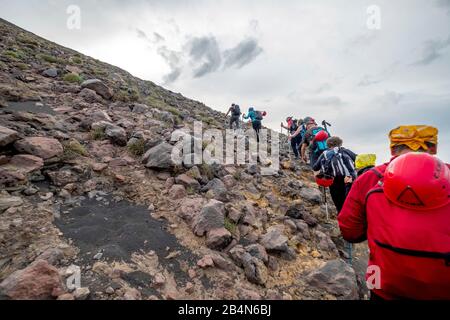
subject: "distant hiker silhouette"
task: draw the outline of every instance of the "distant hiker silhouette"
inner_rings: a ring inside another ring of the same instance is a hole
[[[231,113],[231,118],[229,124],[229,128],[232,129],[233,129],[233,124],[236,124],[236,129],[240,129],[240,118],[242,113],[241,112],[240,106],[236,104],[232,104],[232,105],[229,109],[226,115],[227,118],[230,113]]]
[[[267,114],[268,113],[255,110],[253,107],[250,107],[247,116],[246,114],[242,115],[245,120],[250,119],[253,128],[256,134],[258,144],[260,141],[260,131],[262,127],[262,121]]]

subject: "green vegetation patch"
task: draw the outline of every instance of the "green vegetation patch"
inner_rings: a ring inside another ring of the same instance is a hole
[[[145,151],[145,141],[142,139],[140,139],[136,141],[135,142],[128,145],[128,151],[133,155],[138,157],[143,155]]]
[[[77,83],[79,84],[83,82],[83,78],[77,74],[73,73],[67,73],[63,78],[64,81],[70,83]]]

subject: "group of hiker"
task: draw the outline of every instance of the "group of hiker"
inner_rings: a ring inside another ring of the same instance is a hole
[[[344,147],[342,139],[330,135],[326,128],[318,127],[313,119],[307,118],[303,123],[304,128],[291,129],[290,139],[293,148],[300,148],[302,159],[306,161],[305,150],[309,145],[311,167],[315,173],[318,185],[330,188],[330,192],[337,210],[340,229],[344,239],[351,243],[359,243],[368,240],[370,253],[369,270],[380,270],[378,275],[368,271],[367,278],[379,277],[380,283],[371,289],[371,299],[376,300],[411,299],[450,299],[450,168],[437,157],[438,130],[434,127],[417,125],[397,127],[389,133],[392,159],[387,163],[376,167],[376,155],[370,154],[357,155]],[[301,140],[296,136],[300,135],[304,134]]]
[[[295,158],[309,163],[314,172],[318,185],[329,189],[338,213],[338,222],[343,238],[350,243],[368,242],[370,252],[369,265],[366,278],[380,280],[371,287],[371,300],[401,300],[405,299],[432,300],[450,300],[450,165],[445,163],[437,157],[438,129],[431,126],[421,125],[400,126],[389,133],[390,146],[392,157],[389,162],[376,166],[376,154],[357,154],[343,147],[343,140],[330,134],[325,121],[321,127],[311,116],[299,121],[290,116],[280,126],[289,131],[289,139]]]
[[[254,107],[250,107],[247,114],[242,114],[241,109],[239,105],[233,103],[226,114],[227,118],[230,113],[231,117],[229,124],[229,129],[240,129],[241,115],[243,120],[249,120],[251,123],[256,135],[258,144],[260,141],[260,131],[262,128],[262,122],[265,116],[267,116],[267,112],[263,111],[256,110]]]

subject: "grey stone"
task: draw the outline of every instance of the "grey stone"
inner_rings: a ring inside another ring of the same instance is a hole
[[[278,253],[287,252],[288,250],[288,238],[281,233],[278,229],[272,229],[262,237],[261,242],[261,243],[268,252],[273,252]]]
[[[195,216],[193,224],[194,232],[197,236],[204,236],[208,232],[214,229],[219,229],[224,227],[225,208],[223,203],[215,200],[210,200],[203,208],[199,214]]]
[[[335,296],[341,300],[354,300],[358,299],[358,288],[356,275],[354,270],[346,263],[342,259],[327,262],[323,266],[307,275],[306,277],[306,281],[310,286],[322,291],[324,291]]]
[[[322,203],[322,194],[320,190],[315,188],[302,188],[299,193],[302,199],[311,203],[312,204],[317,204],[315,205]]]
[[[17,197],[11,196],[0,195],[0,213],[1,213],[12,207],[17,207],[22,205],[23,203],[23,201],[21,197]]]
[[[163,142],[147,151],[145,155],[143,156],[142,160],[147,168],[156,169],[169,169],[173,168],[175,164],[172,160],[172,154],[173,146],[167,143]]]
[[[111,89],[102,82],[101,80],[97,79],[91,79],[83,82],[81,85],[82,88],[86,88],[90,89],[94,91],[99,95],[103,97],[104,99],[109,100],[113,97],[113,93]]]
[[[47,76],[45,77],[56,78],[58,76],[59,72],[59,70],[55,68],[50,68],[42,72],[42,75]]]

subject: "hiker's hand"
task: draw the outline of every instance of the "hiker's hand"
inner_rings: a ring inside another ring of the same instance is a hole
[[[292,140],[292,136],[288,136],[288,140],[291,141]]]
[[[351,184],[353,182],[353,178],[351,177],[345,177],[344,181],[346,185],[347,184]]]

